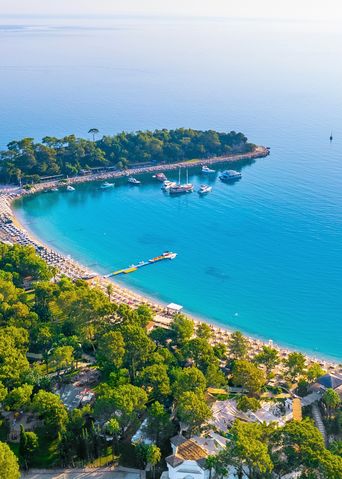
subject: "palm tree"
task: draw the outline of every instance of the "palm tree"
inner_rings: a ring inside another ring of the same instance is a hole
[[[111,297],[113,293],[114,289],[112,284],[109,283],[106,287],[106,291],[108,296],[109,301],[111,301]]]
[[[106,429],[108,433],[112,435],[112,453],[114,459],[114,455],[117,453],[118,447],[118,434],[120,430],[120,426],[119,423],[116,418],[112,417],[107,423],[106,425]]]
[[[156,466],[161,459],[161,452],[159,448],[156,444],[150,444],[147,449],[146,452],[146,462],[151,466],[153,479],[154,477],[155,479],[155,470]]]
[[[87,132],[91,134],[92,134],[93,140],[94,141],[95,141],[95,137],[99,132],[100,131],[96,128],[92,128]]]
[[[209,455],[206,460],[205,468],[209,469],[209,479],[213,478],[212,477],[212,472],[215,467],[217,464],[217,459],[215,456],[211,455]]]
[[[341,402],[340,398],[338,394],[334,389],[330,388],[327,388],[322,398],[327,408],[328,416],[329,419],[331,419],[333,411],[335,411],[337,408],[341,403]]]

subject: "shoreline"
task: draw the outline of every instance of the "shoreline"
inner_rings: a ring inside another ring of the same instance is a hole
[[[111,178],[122,178],[134,175],[139,175],[149,173],[155,173],[161,171],[171,171],[184,168],[190,168],[205,165],[211,165],[219,163],[231,163],[252,160],[268,156],[271,152],[268,148],[261,146],[257,146],[252,152],[200,159],[188,160],[183,162],[137,167],[124,170],[114,170],[77,176],[68,178],[67,184],[77,184],[110,179]],[[45,181],[35,185],[29,190],[22,190],[18,187],[0,188],[0,195],[9,192],[14,192],[19,190],[21,192],[20,196],[37,193],[43,190],[48,190],[55,187],[62,186],[61,179]],[[1,209],[0,212],[1,217]]]
[[[143,304],[150,305],[155,314],[154,326],[168,327],[172,319],[171,315],[166,314],[166,304],[161,300],[152,297],[148,294],[125,287],[111,279],[104,278],[101,274],[92,271],[82,264],[72,259],[72,257],[50,247],[25,228],[13,211],[12,203],[23,196],[40,192],[56,185],[56,181],[40,184],[28,191],[9,189],[0,193],[0,241],[8,241],[21,244],[30,244],[36,248],[38,254],[51,265],[57,267],[58,271],[57,278],[64,274],[72,279],[89,277],[85,280],[92,286],[99,286],[106,294],[109,283],[113,288],[111,299],[118,303],[127,304],[133,308]],[[197,325],[203,322],[209,324],[213,332],[212,344],[228,341],[231,334],[235,329],[220,324],[210,318],[185,313]],[[250,359],[261,350],[264,345],[270,345],[279,351],[281,359],[286,358],[291,352],[299,350],[292,347],[282,346],[272,340],[267,340],[244,333],[249,342],[250,350]],[[326,371],[341,373],[342,368],[337,359],[328,358],[321,355],[301,350],[309,364],[313,362],[319,362]],[[70,182],[80,183],[99,180],[111,177],[119,177],[126,176],[127,172],[109,172],[99,175],[90,175],[70,179]],[[228,157],[203,160],[196,160],[196,164],[192,161],[191,166],[229,161]],[[160,165],[156,167],[139,168],[139,172],[135,169],[133,174],[140,174],[167,169]],[[4,216],[9,218],[13,222],[11,228],[5,225],[1,220]],[[266,156],[267,149],[258,146],[263,150],[257,150],[258,155]],[[169,170],[179,168],[179,163],[167,165]],[[240,161],[248,158],[240,156],[233,161]],[[189,167],[188,163],[181,167]]]

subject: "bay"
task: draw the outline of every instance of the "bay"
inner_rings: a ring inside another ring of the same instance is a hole
[[[24,19],[6,20],[6,28],[0,28],[2,146],[15,137],[75,134],[86,136],[89,128],[96,126],[103,133],[140,129],[187,126],[195,128],[243,131],[251,141],[271,147],[271,156],[241,167],[243,179],[234,185],[223,184],[215,177],[211,194],[202,199],[196,194],[173,198],[163,195],[158,184],[148,177],[143,177],[141,187],[133,188],[119,182],[113,190],[102,191],[96,183],[77,186],[76,192],[43,194],[25,199],[16,205],[18,215],[27,226],[49,244],[104,273],[171,249],[178,253],[176,260],[151,266],[124,278],[125,284],[163,300],[183,304],[188,311],[219,323],[293,347],[338,359],[342,358],[341,319],[342,299],[342,165],[341,89],[342,65],[338,61],[342,48],[342,34],[335,24],[317,23],[187,19],[166,19],[120,17],[105,19]],[[190,178],[197,186],[205,181],[196,170],[190,170]],[[331,128],[335,139],[329,142]]]

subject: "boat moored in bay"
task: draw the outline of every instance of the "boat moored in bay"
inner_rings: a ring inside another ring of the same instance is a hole
[[[105,189],[110,188],[115,186],[115,184],[114,183],[104,182],[100,187],[101,189]]]
[[[135,185],[140,185],[141,183],[140,181],[133,177],[129,177],[128,179],[128,183]]]
[[[235,170],[226,170],[219,176],[220,180],[225,182],[234,181],[238,180],[242,178],[242,174],[239,172]]]
[[[202,165],[202,169],[201,172],[205,174],[211,174],[216,172],[215,170],[208,167],[209,166],[204,165],[203,167]]]
[[[181,194],[193,192],[194,186],[193,188],[193,184],[188,182],[188,170],[186,170],[186,182],[185,184],[181,184],[180,179],[180,168],[179,170],[179,179],[178,184],[175,185],[170,187],[169,190],[170,194]]]
[[[212,187],[208,185],[201,185],[198,191],[199,194],[202,195],[206,194],[212,191]]]
[[[167,181],[167,178],[165,174],[161,172],[162,173],[158,173],[154,175],[153,174],[153,178],[157,179],[157,180],[162,182]]]
[[[176,186],[177,184],[176,182],[168,181],[170,180],[165,180],[162,187],[161,188],[162,190],[167,191],[172,187]]]

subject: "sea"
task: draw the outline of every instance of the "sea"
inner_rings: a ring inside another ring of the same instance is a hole
[[[0,18],[1,117],[0,144],[3,149],[10,140],[31,137],[38,140],[47,135],[61,136],[72,134],[89,138],[88,129],[97,127],[104,134],[147,129],[186,127],[224,131],[243,131],[252,142],[270,147],[271,156],[249,163],[233,164],[242,174],[242,179],[234,184],[221,183],[217,175],[230,165],[215,165],[215,175],[204,177],[198,168],[189,168],[189,177],[196,190],[203,183],[212,185],[212,192],[202,198],[196,192],[179,197],[171,197],[163,193],[158,182],[149,175],[141,176],[141,186],[129,186],[125,180],[115,180],[115,187],[103,190],[97,182],[77,185],[75,192],[61,191],[28,197],[16,202],[16,213],[27,228],[49,245],[82,262],[95,271],[105,274],[170,250],[177,253],[176,259],[148,266],[117,279],[123,284],[166,303],[174,302],[184,306],[184,311],[232,329],[321,357],[342,360],[341,322],[342,318],[342,77],[342,29],[334,22],[220,18],[137,16],[40,18],[16,16]],[[178,178],[176,170],[169,177]]]

